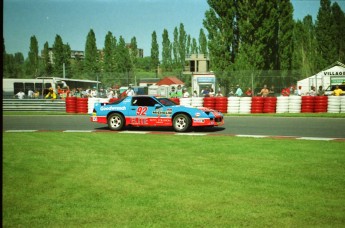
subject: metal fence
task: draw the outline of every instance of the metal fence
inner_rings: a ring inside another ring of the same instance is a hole
[[[65,100],[35,99],[3,99],[3,111],[56,111],[61,112],[66,110]]]

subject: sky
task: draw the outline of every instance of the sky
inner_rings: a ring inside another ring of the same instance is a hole
[[[205,13],[209,8],[206,0],[3,0],[3,33],[6,52],[13,54],[19,52],[23,53],[25,59],[29,51],[31,37],[35,36],[39,45],[39,52],[43,49],[44,43],[47,42],[51,48],[55,40],[56,35],[60,35],[64,44],[68,43],[72,50],[79,50],[84,51],[87,35],[92,28],[95,33],[97,49],[102,49],[104,46],[104,41],[106,34],[110,31],[118,39],[121,35],[128,44],[132,37],[136,37],[138,48],[144,49],[144,56],[150,56],[152,34],[154,30],[157,35],[157,41],[160,47],[162,46],[162,36],[164,29],[167,29],[170,41],[173,41],[173,33],[175,27],[179,28],[180,24],[183,23],[186,33],[190,35],[198,40],[200,29],[203,28],[203,20],[205,17]],[[294,8],[294,19],[301,19],[309,13],[315,21],[320,4],[320,0],[291,0]],[[345,0],[332,0],[332,2],[337,2],[345,12]]]

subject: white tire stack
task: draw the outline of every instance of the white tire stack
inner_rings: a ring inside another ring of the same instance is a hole
[[[235,114],[239,113],[240,102],[240,98],[238,97],[228,97],[228,100],[227,113],[231,114]]]
[[[289,96],[289,100],[288,105],[289,113],[301,113],[301,109],[302,97],[300,96]]]
[[[277,97],[277,100],[276,113],[288,113],[289,109],[289,97],[287,96],[279,96],[281,97]]]
[[[239,113],[242,114],[250,114],[251,112],[251,108],[252,98],[250,97],[242,97],[240,98],[240,102]]]
[[[341,100],[340,98],[341,102],[340,109],[341,109],[341,113],[345,113],[345,96],[341,96]]]
[[[339,96],[328,96],[328,103],[327,112],[330,113],[340,113],[341,109],[341,98],[343,97]]]
[[[180,98],[180,105],[183,106],[188,107],[192,107],[191,101],[192,103],[192,98]]]
[[[194,107],[203,107],[203,97],[192,97],[191,100],[191,106]]]
[[[88,101],[88,112],[90,115],[93,111],[95,102],[96,103],[99,103],[100,99],[101,98],[89,98]]]

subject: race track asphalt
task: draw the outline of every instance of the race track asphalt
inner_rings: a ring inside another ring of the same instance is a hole
[[[236,116],[226,116],[224,125],[220,127],[197,129],[193,129],[191,133],[199,133],[233,135],[243,135],[258,136],[262,135],[278,137],[282,136],[295,137],[311,137],[334,138],[345,139],[345,118],[339,118],[293,117]],[[90,122],[89,115],[71,115],[37,116],[12,116],[3,116],[3,131],[24,130],[51,131],[109,131],[106,125]],[[155,133],[164,132],[173,132],[173,128],[153,128],[127,128],[124,130],[133,131],[154,131]]]

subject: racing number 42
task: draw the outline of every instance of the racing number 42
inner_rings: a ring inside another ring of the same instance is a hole
[[[146,116],[146,111],[147,113],[148,108],[144,106],[145,107],[141,107],[141,106],[137,108],[136,115],[139,116]]]

